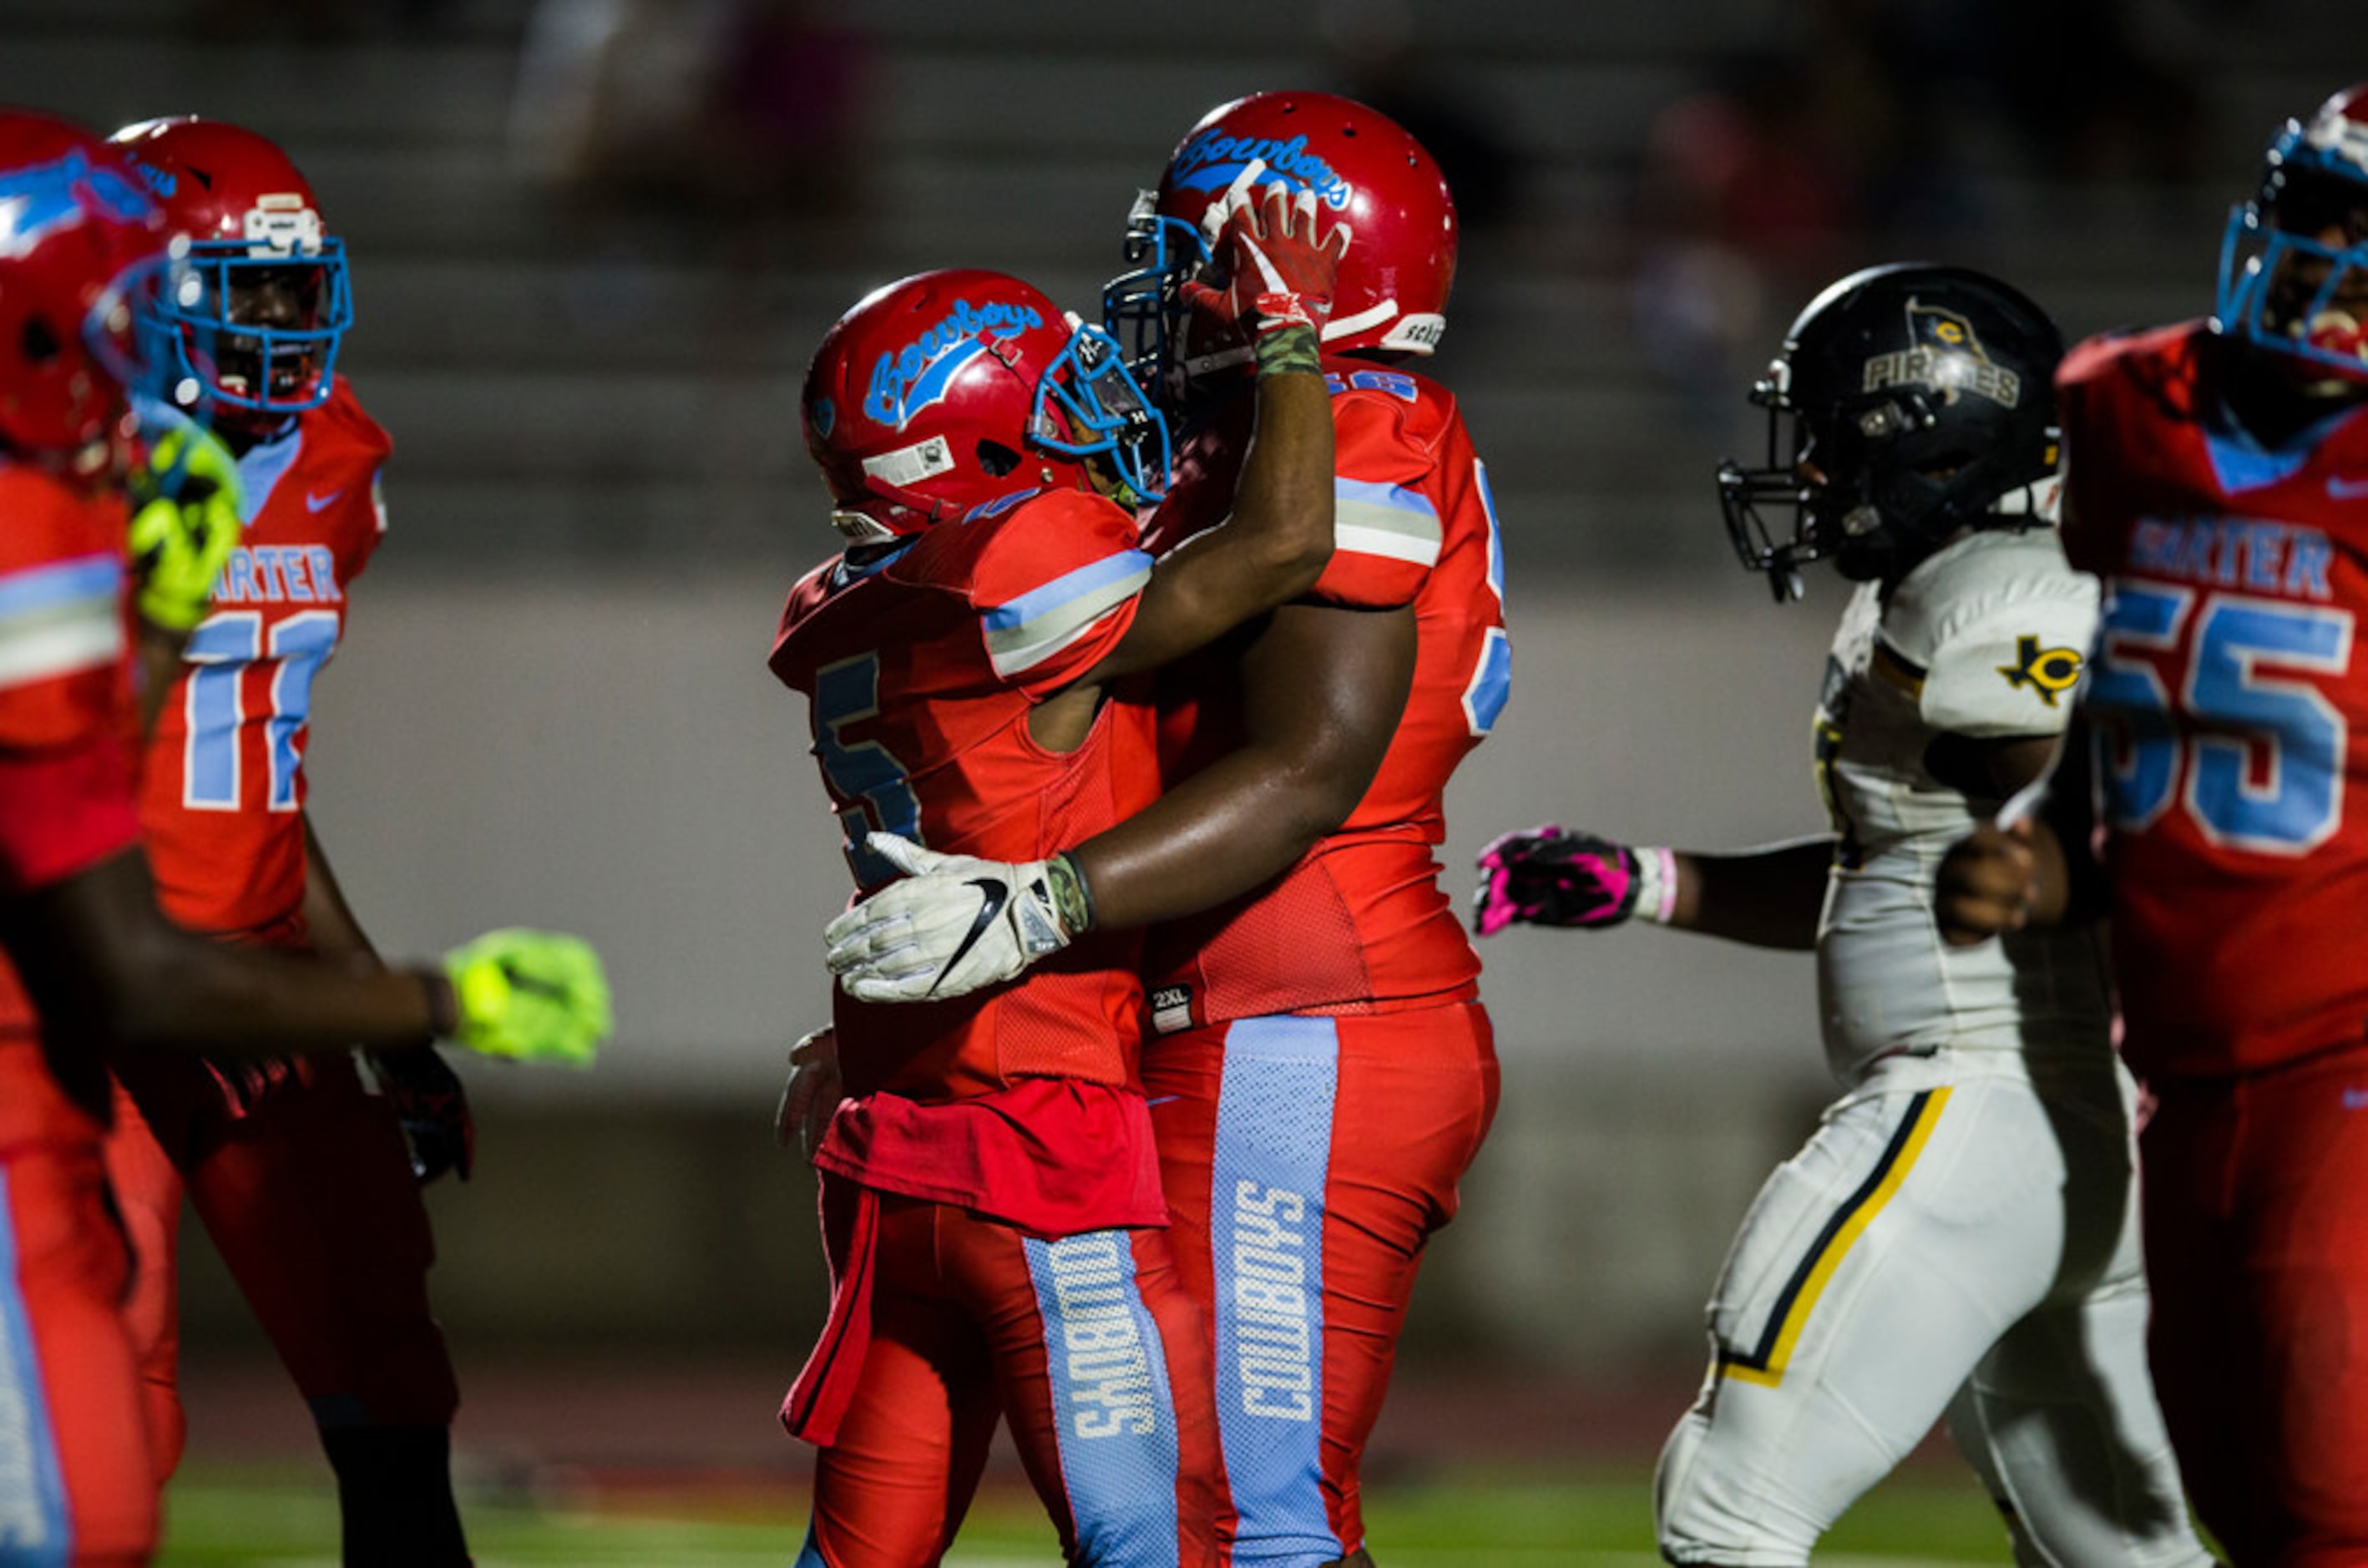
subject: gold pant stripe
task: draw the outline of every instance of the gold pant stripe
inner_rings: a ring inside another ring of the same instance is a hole
[[[1780,1297],[1758,1347],[1748,1354],[1722,1347],[1719,1358],[1722,1375],[1770,1387],[1780,1384],[1805,1322],[1844,1256],[1899,1187],[1922,1152],[1952,1091],[1945,1086],[1916,1094],[1901,1124],[1871,1174],[1829,1219]]]

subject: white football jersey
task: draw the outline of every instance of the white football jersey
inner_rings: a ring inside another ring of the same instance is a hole
[[[2100,593],[2095,579],[2070,570],[2053,528],[1975,531],[1924,560],[1887,594],[1875,583],[1861,585],[1843,616],[1827,664],[1814,731],[1817,774],[1839,840],[1817,941],[1822,1021],[1830,1067],[1852,1084],[1879,1058],[1948,1052],[1955,1065],[1936,1064],[1936,1078],[1984,1066],[2016,1072],[2024,1058],[2108,1051],[2109,1005],[2100,945],[2091,928],[2036,930],[1969,948],[1952,948],[1940,937],[1932,912],[1936,868],[1946,850],[2002,802],[1962,795],[1928,770],[1930,748],[1944,734],[1983,739],[2060,735],[2071,716],[2075,687],[2095,631]]]

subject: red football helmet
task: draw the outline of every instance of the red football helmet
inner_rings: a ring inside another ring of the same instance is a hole
[[[143,389],[154,361],[144,306],[155,287],[166,237],[163,219],[129,165],[97,137],[44,113],[0,109],[0,440],[22,454],[63,460],[76,473],[94,474],[120,453],[126,436],[126,392]]]
[[[177,258],[162,306],[178,355],[172,391],[175,402],[188,407],[204,399],[217,415],[229,409],[280,418],[321,404],[331,395],[336,354],[354,314],[343,241],[328,233],[310,184],[276,143],[236,125],[186,116],[153,119],[125,127],[112,136],[146,178],[173,229],[191,240],[186,258]]]
[[[1166,423],[1143,401],[1107,334],[1075,321],[1034,287],[1001,272],[949,268],[911,277],[867,295],[826,333],[810,363],[801,400],[805,439],[835,497],[834,524],[851,543],[886,542],[1048,483],[1088,483],[1086,460],[1100,456],[1138,499],[1157,500],[1163,493],[1168,451]]]
[[[1133,362],[1147,386],[1164,387],[1176,368],[1167,340],[1178,314],[1176,290],[1210,258],[1202,217],[1253,158],[1266,165],[1258,183],[1314,189],[1333,217],[1349,224],[1353,237],[1338,268],[1332,314],[1322,334],[1326,351],[1429,355],[1442,335],[1457,257],[1458,228],[1452,196],[1434,160],[1409,133],[1381,114],[1350,99],[1322,93],[1275,92],[1251,95],[1218,108],[1202,118],[1173,153],[1157,189],[1139,199],[1129,224],[1126,256],[1134,269],[1111,281],[1104,292],[1105,324],[1134,350]]]

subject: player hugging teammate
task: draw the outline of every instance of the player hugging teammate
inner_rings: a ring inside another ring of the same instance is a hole
[[[770,665],[810,702],[815,756],[845,826],[848,863],[860,892],[936,864],[959,879],[937,997],[905,1008],[841,992],[833,1020],[845,1097],[815,1142],[834,1296],[825,1332],[782,1411],[785,1423],[821,1449],[804,1562],[850,1568],[935,1562],[960,1527],[998,1417],[1006,1419],[1070,1559],[1093,1564],[1215,1562],[1214,1424],[1199,1313],[1178,1282],[1137,1062],[1138,938],[1096,926],[1090,884],[1061,850],[1146,804],[1156,792],[1154,722],[1139,677],[1311,588],[1332,553],[1332,434],[1315,344],[1349,229],[1332,213],[1244,185],[1230,194],[1210,228],[1231,281],[1197,290],[1189,308],[1244,352],[1256,432],[1228,520],[1162,558],[1144,551],[1129,506],[1163,494],[1169,437],[1109,338],[1018,278],[973,269],[927,273],[876,291],[844,316],[818,347],[803,392],[803,426],[848,546],[791,592]],[[1042,961],[1015,983],[958,994]]]
[[[1038,1025],[1032,1049],[1109,1064],[1156,1133],[1156,1175],[1133,1246],[1170,1259],[1181,1292],[1161,1326],[1173,1375],[1201,1380],[1190,1401],[1215,1428],[1184,1454],[1201,1516],[1186,1552],[1306,1566],[1364,1559],[1358,1472],[1427,1235],[1454,1214],[1457,1183],[1494,1115],[1497,1070],[1472,948],[1437,880],[1443,784],[1498,717],[1510,685],[1500,551],[1485,480],[1452,395],[1399,362],[1437,344],[1456,257],[1453,204],[1434,163],[1402,130],[1361,106],[1319,94],[1274,93],[1221,106],[1190,133],[1130,225],[1132,272],[1112,283],[1105,306],[1145,392],[1184,425],[1165,496],[1144,491],[1138,559],[1157,561],[1150,590],[1251,521],[1321,527],[1321,572],[1264,579],[1256,605],[1170,653],[1152,687],[1113,693],[1106,717],[1141,726],[1157,764],[1096,817],[1029,802],[1033,860],[1007,864],[931,823],[926,754],[894,766],[892,703],[922,688],[919,675],[863,676],[832,724],[815,674],[817,749],[853,832],[906,877],[871,892],[829,931],[848,1090],[860,1090],[848,1020],[893,1013],[908,1056],[948,1021],[1036,1007],[1030,995],[1087,963],[1116,966],[1098,1034]],[[1317,394],[1323,461],[1299,473],[1298,518],[1265,517],[1277,392],[1267,309],[1294,270],[1244,240],[1245,213],[1288,211],[1351,232],[1293,362]],[[985,619],[1025,646],[1087,635],[1064,622],[1019,636],[1110,568],[1076,568]],[[912,573],[1018,503],[996,501],[939,522],[886,576]],[[815,1559],[833,1567],[930,1562],[928,1543],[877,1554],[825,1528],[818,1503]],[[1086,1538],[1083,1517],[1064,1540],[1076,1562],[1176,1562],[1168,1543]],[[859,1096],[831,1120],[820,1164],[865,1131],[875,1112]],[[924,444],[866,463],[909,472],[939,460]],[[1054,1378],[1060,1429],[1083,1430]]]

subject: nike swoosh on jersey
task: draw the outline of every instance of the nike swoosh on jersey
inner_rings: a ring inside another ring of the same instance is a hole
[[[2326,482],[2327,492],[2332,499],[2350,500],[2368,497],[2368,479],[2349,479],[2340,476],[2329,476]]]
[[[1008,885],[999,878],[979,877],[968,880],[968,885],[981,890],[984,902],[981,909],[974,917],[973,926],[932,982],[929,989],[933,994],[986,931],[999,917],[1008,900],[1009,892]]]
[[[305,499],[308,511],[317,513],[336,502],[344,493],[343,487],[323,494],[317,495],[308,493]]]

